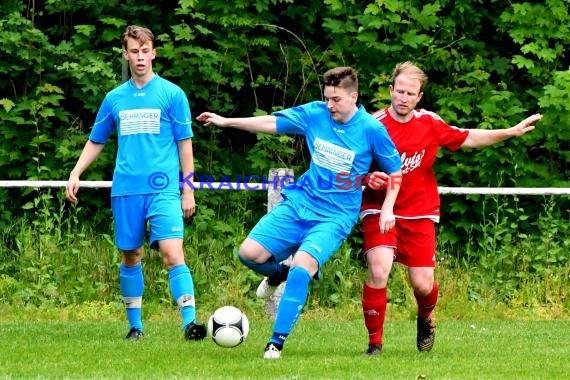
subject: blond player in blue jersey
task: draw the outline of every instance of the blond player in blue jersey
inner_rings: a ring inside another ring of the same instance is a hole
[[[267,296],[277,285],[287,280],[278,308],[272,335],[266,345],[264,359],[279,359],[285,342],[297,321],[306,302],[310,281],[344,241],[357,221],[361,200],[363,179],[367,174],[373,158],[377,161],[384,171],[399,179],[401,163],[399,156],[383,125],[372,117],[363,107],[358,105],[358,83],[356,71],[349,67],[338,67],[324,73],[324,101],[316,101],[277,112],[272,115],[244,118],[226,118],[210,112],[203,113],[196,118],[206,125],[235,128],[253,132],[304,135],[311,155],[310,167],[293,186],[289,186],[281,193],[285,199],[260,220],[240,246],[239,257],[243,264],[266,277],[258,289],[258,296]],[[389,187],[379,226],[388,232],[394,225],[393,206],[399,190],[399,184],[395,183]],[[279,263],[294,254],[290,268]]]
[[[100,154],[109,137],[115,132],[118,137],[118,148],[111,192],[111,200],[115,229],[115,243],[122,253],[122,261],[119,269],[120,287],[130,328],[126,338],[130,340],[139,340],[143,335],[141,309],[144,286],[142,263],[146,226],[150,224],[150,247],[159,250],[169,274],[169,284],[172,295],[179,307],[182,316],[184,336],[189,340],[202,340],[206,334],[205,325],[197,323],[192,275],[185,261],[183,249],[184,217],[191,217],[196,210],[192,185],[185,180],[180,194],[180,170],[185,178],[191,178],[194,168],[190,106],[182,89],[153,72],[152,64],[156,54],[153,34],[149,29],[138,26],[128,26],[122,36],[123,54],[129,65],[131,76],[129,80],[108,93],[100,106],[91,134],[69,178],[66,188],[67,199],[76,204],[81,175]]]

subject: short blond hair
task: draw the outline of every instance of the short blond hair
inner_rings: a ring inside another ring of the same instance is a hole
[[[154,36],[151,30],[145,27],[134,25],[129,25],[126,29],[122,36],[122,45],[125,51],[127,49],[128,39],[131,38],[136,40],[142,45],[150,41],[152,48],[154,48]]]
[[[428,77],[423,70],[418,67],[417,65],[409,61],[405,61],[407,62],[398,63],[395,67],[392,74],[392,86],[394,86],[396,78],[401,74],[405,74],[411,77],[420,81],[420,92],[422,92],[424,87],[428,80]]]

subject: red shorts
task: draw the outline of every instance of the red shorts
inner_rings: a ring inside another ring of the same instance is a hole
[[[365,217],[362,222],[363,242],[363,246],[364,254],[374,248],[383,246],[395,248],[393,260],[409,267],[435,267],[436,239],[434,222],[429,219],[406,219],[396,218],[396,222],[395,227],[385,234],[380,233],[379,222],[380,214],[373,214]]]

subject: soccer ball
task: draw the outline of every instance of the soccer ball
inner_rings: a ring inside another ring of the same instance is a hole
[[[246,338],[249,332],[249,321],[247,317],[240,309],[233,306],[223,306],[214,311],[214,312],[210,317],[208,323],[208,333],[212,338],[214,342],[220,346],[228,348],[235,347],[241,344]]]

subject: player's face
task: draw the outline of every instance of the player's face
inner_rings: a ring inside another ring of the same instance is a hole
[[[356,102],[358,97],[357,92],[351,92],[348,90],[343,88],[330,86],[325,86],[324,91],[324,99],[332,118],[337,122],[343,124],[349,121],[356,111]]]
[[[129,62],[130,71],[132,76],[139,79],[143,79],[152,73],[152,62],[156,55],[156,51],[152,47],[152,43],[149,41],[143,44],[133,38],[129,38],[127,42],[127,49],[123,51],[124,58]]]
[[[405,118],[415,109],[423,94],[420,90],[421,84],[419,79],[413,78],[404,73],[396,77],[393,85],[390,86],[391,102],[392,108],[398,117]]]

